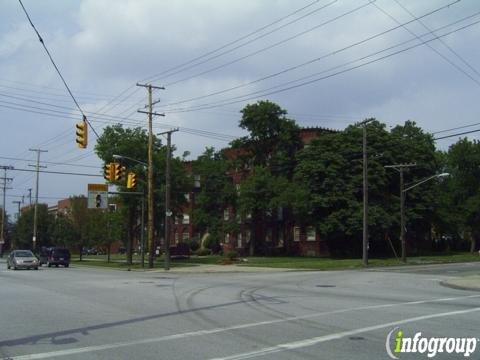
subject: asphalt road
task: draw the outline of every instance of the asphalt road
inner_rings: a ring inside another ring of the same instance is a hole
[[[426,337],[480,338],[480,292],[457,290],[441,286],[439,282],[447,277],[480,272],[480,264],[436,265],[423,267],[327,272],[307,272],[199,273],[132,272],[74,267],[68,268],[43,268],[38,271],[7,271],[5,262],[0,262],[0,359],[252,359],[389,359],[386,343],[388,334],[397,327],[404,332],[404,337],[412,337],[419,331]],[[400,359],[428,359],[427,354],[393,353]],[[463,354],[437,354],[436,359],[466,359]],[[480,340],[476,348],[470,359],[480,359]],[[393,350],[396,330],[388,347]]]

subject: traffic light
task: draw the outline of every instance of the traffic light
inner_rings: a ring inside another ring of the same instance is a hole
[[[135,188],[136,186],[136,174],[132,172],[129,172],[127,178],[127,188],[130,189]]]
[[[85,118],[82,121],[76,124],[76,142],[79,148],[86,148],[88,143],[88,126],[86,121]]]
[[[119,181],[125,178],[125,174],[126,170],[125,166],[121,166],[121,164],[119,163],[112,163],[113,165],[113,180],[115,181]]]
[[[101,208],[102,206],[102,199],[101,194],[97,194],[95,200],[95,207],[97,208]]]
[[[114,168],[113,163],[109,163],[104,166],[104,178],[109,182],[115,181],[114,180]]]

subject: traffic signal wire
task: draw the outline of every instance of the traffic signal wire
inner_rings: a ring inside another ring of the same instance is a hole
[[[100,137],[89,121],[80,106],[69,87],[66,81],[60,71],[49,51],[45,44],[43,39],[33,23],[27,11],[22,2],[22,0],[18,0],[31,26],[37,35],[39,40],[47,54],[56,71],[61,79],[63,83],[78,109],[83,116],[84,119],[96,136],[98,138]]]

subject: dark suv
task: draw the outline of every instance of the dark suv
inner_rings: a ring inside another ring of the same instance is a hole
[[[42,248],[40,252],[39,261],[40,259],[40,266],[46,263],[49,268],[53,265],[57,266],[62,265],[65,267],[69,267],[70,259],[70,253],[68,249],[55,247],[51,247],[49,248]]]

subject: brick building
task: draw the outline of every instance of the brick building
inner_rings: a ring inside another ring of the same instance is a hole
[[[269,214],[268,219],[253,228],[250,216],[242,220],[231,207],[225,207],[223,214],[224,221],[237,221],[239,230],[234,233],[225,233],[221,242],[224,252],[233,250],[243,255],[247,255],[252,232],[254,232],[257,239],[264,239],[265,248],[263,253],[274,255],[278,254],[308,256],[317,256],[328,255],[328,248],[325,241],[320,238],[314,226],[306,224],[297,224],[291,215],[287,213],[285,209],[279,208],[273,214]],[[182,242],[188,242],[195,238],[198,242],[203,234],[198,233],[192,224],[191,214],[195,206],[195,197],[201,188],[201,180],[198,175],[193,174],[192,162],[186,162],[185,166],[194,179],[194,190],[190,193],[185,195],[187,199],[187,205],[183,209],[183,216],[177,216],[171,233],[172,245]],[[304,146],[308,146],[312,140],[320,138],[323,134],[336,132],[334,130],[316,127],[310,128],[301,128],[300,137]],[[249,168],[235,169],[230,174],[234,185],[239,191],[241,183],[249,176]],[[238,150],[224,149],[228,158],[233,159],[238,155]]]

